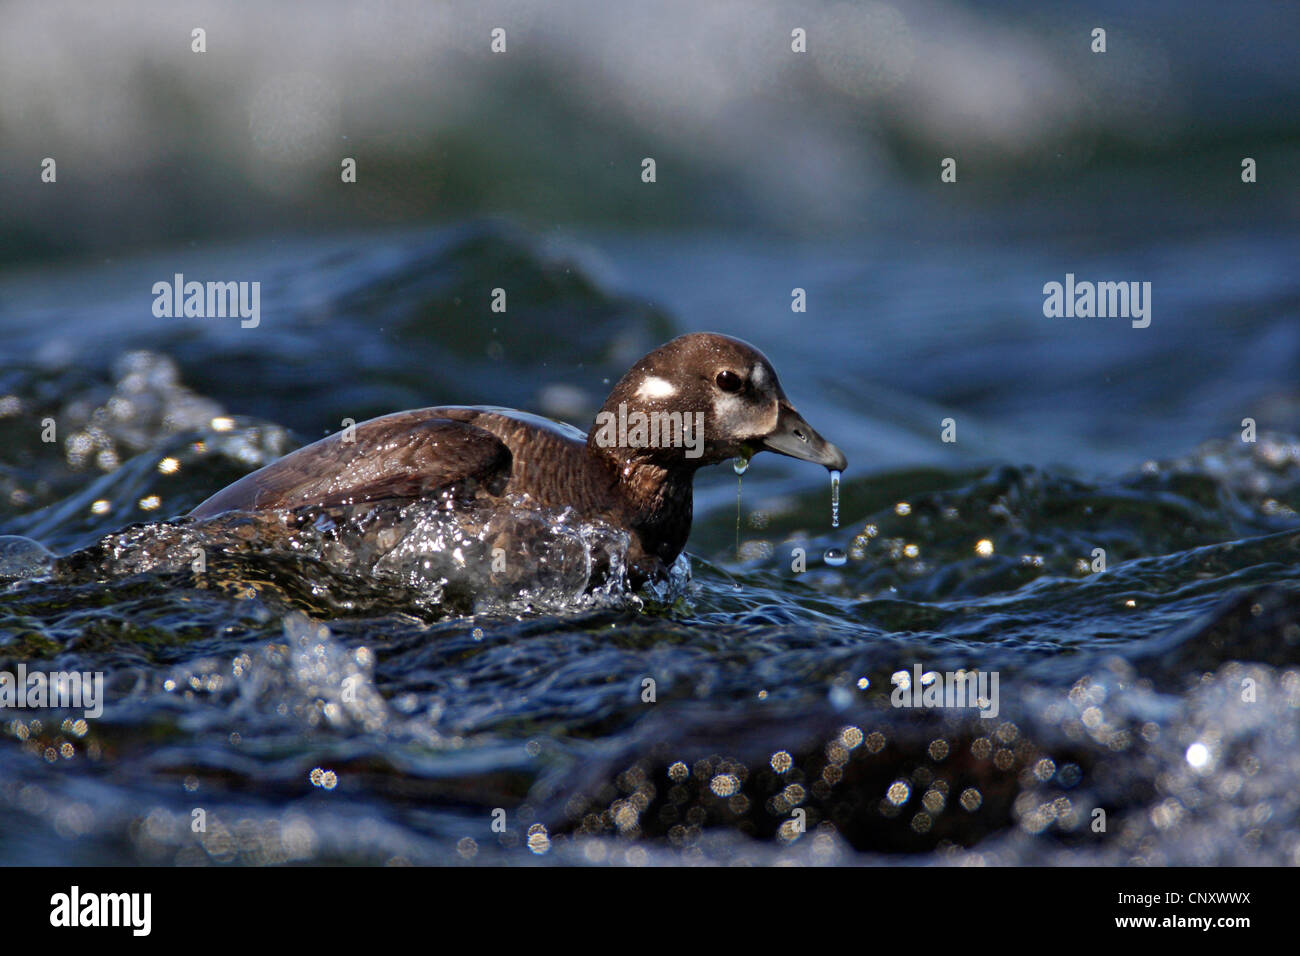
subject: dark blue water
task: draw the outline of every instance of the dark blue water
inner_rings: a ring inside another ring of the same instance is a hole
[[[12,557],[0,604],[3,668],[103,671],[108,700],[103,716],[77,724],[78,711],[11,712],[0,753],[1,848],[5,862],[544,861],[610,863],[718,861],[1295,862],[1300,690],[1297,566],[1300,448],[1294,233],[1196,235],[1090,254],[1013,239],[985,243],[976,266],[938,239],[903,245],[709,236],[631,239],[596,233],[556,241],[496,224],[208,248],[10,274],[0,318],[7,346],[0,374],[0,532],[40,540],[59,560]],[[586,592],[586,560],[618,537],[550,518],[543,574],[492,592],[449,556],[477,540],[420,508],[390,516],[406,551],[369,552],[341,534],[219,519],[201,527],[171,520],[238,475],[354,418],[440,402],[503,402],[583,423],[634,357],[678,331],[707,328],[740,335],[763,347],[802,413],[849,454],[837,531],[824,471],[771,456],[756,457],[743,478],[738,556],[733,469],[702,473],[686,575],[653,593]],[[1116,320],[1044,319],[1040,287],[1060,274],[1127,275],[1136,260],[1157,291],[1149,329]],[[149,285],[172,272],[262,276],[262,322],[255,330],[224,319],[153,320]],[[996,671],[999,712],[891,707],[891,692],[920,672]],[[807,288],[815,322],[789,312],[792,286]],[[509,312],[489,317],[490,288],[509,285]],[[1258,419],[1257,441],[1242,441],[1240,418]],[[848,552],[842,568],[821,562],[830,546]],[[58,422],[58,441],[41,442],[43,419]],[[956,419],[956,443],[939,438],[946,417]]]

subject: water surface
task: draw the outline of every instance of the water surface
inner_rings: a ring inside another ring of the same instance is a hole
[[[167,250],[112,261],[10,271],[0,301],[0,533],[36,540],[52,554],[9,548],[0,593],[0,665],[105,673],[105,713],[8,711],[0,746],[0,859],[7,863],[552,862],[1298,863],[1300,396],[1295,232],[1150,237],[1105,252],[1012,237],[984,243],[979,263],[938,237],[908,245],[726,235],[634,237],[595,232],[543,238],[496,223]],[[799,410],[849,455],[835,530],[824,471],[760,454],[744,474],[738,555],[733,469],[702,472],[688,560],[653,594],[587,586],[593,554],[618,554],[618,532],[535,515],[548,543],[522,560],[537,573],[503,583],[472,576],[481,528],[449,525],[430,509],[319,516],[297,525],[177,520],[224,483],[352,419],[443,402],[511,404],[585,426],[612,381],[649,347],[692,328],[739,334],[768,353]],[[1137,261],[1158,291],[1153,325],[1044,319],[1038,289],[1068,264],[1078,274],[1125,275]],[[175,272],[263,280],[262,321],[151,318],[150,284]],[[998,672],[998,713],[891,707],[891,692],[919,672]],[[814,290],[816,333],[789,313],[792,286]],[[395,529],[378,551],[347,536],[360,520]],[[491,318],[484,307],[495,285],[510,286],[510,312]],[[1241,418],[1259,419],[1257,442],[1242,442]],[[958,442],[940,441],[941,419],[955,417]],[[58,422],[58,441],[41,441],[43,419]]]

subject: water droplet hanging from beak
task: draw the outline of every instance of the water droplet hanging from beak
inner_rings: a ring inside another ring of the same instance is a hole
[[[839,528],[839,500],[841,473],[839,470],[830,470],[832,495],[831,499],[832,507],[832,528]]]

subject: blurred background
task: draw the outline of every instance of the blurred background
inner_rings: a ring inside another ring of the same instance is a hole
[[[606,387],[640,352],[675,332],[710,328],[747,338],[768,353],[806,417],[847,449],[855,470],[973,457],[1113,468],[1180,451],[1251,416],[1275,428],[1300,426],[1297,240],[1300,75],[1293,53],[1300,11],[1288,4],[995,3],[574,2],[556,4],[438,2],[207,4],[9,4],[0,47],[0,319],[9,362],[109,376],[114,356],[144,347],[173,355],[185,380],[233,412],[263,416],[315,435],[342,419],[435,402],[513,402],[585,424]],[[261,281],[263,323],[252,331],[218,319],[154,319],[150,286],[178,271],[193,279]],[[1152,282],[1153,325],[1140,331],[1117,319],[1044,319],[1042,286],[1070,272],[1082,279]],[[957,446],[937,442],[940,418],[958,419]],[[507,316],[488,311],[491,288],[509,291]],[[939,181],[942,158],[957,159],[957,183]],[[790,312],[792,289],[807,290],[807,314]],[[1257,160],[1258,183],[1241,182],[1242,158]],[[43,158],[57,160],[57,183],[40,182]],[[340,182],[343,158],[356,159],[357,182]],[[642,158],[656,159],[657,182],[641,182]],[[793,29],[806,30],[808,53],[791,52]],[[191,52],[193,28],[206,30],[207,53]],[[1106,29],[1106,53],[1092,53],[1094,27]],[[505,29],[506,53],[490,51],[495,27]]]
[[[126,3],[99,10],[75,3],[10,4],[0,50],[0,124],[7,263],[308,230],[376,228],[499,213],[538,228],[611,228],[621,233],[762,231],[790,237],[867,236],[897,240],[1020,235],[1118,237],[1290,220],[1296,212],[1293,154],[1296,132],[1295,8],[1288,4],[1076,3],[986,2],[669,2],[650,4],[487,2],[383,2],[361,5],[326,1],[259,5]],[[1261,188],[1243,191],[1236,171],[1243,154],[1259,160]],[[45,155],[59,160],[59,188],[40,189],[34,172]],[[959,159],[959,188],[941,187],[936,168],[944,155]],[[644,189],[638,176],[641,157],[654,155],[661,169],[657,189]],[[358,183],[340,189],[339,162],[344,155],[359,160]],[[808,54],[791,53],[791,30],[806,30]],[[490,52],[490,30],[506,30],[506,53]],[[1107,30],[1107,53],[1090,52],[1095,27]],[[195,26],[207,31],[207,53],[190,51]]]

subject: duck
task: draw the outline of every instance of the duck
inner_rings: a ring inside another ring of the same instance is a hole
[[[589,432],[535,414],[502,407],[441,405],[379,416],[311,443],[233,482],[192,509],[190,517],[199,521],[229,512],[263,512],[435,498],[508,509],[527,505],[561,512],[570,509],[580,519],[604,522],[628,533],[627,569],[635,582],[663,576],[685,547],[692,525],[694,476],[700,468],[769,451],[841,472],[848,466],[844,453],[811,427],[788,400],[770,360],[754,346],[723,334],[702,332],[680,335],[645,355],[612,387]]]

